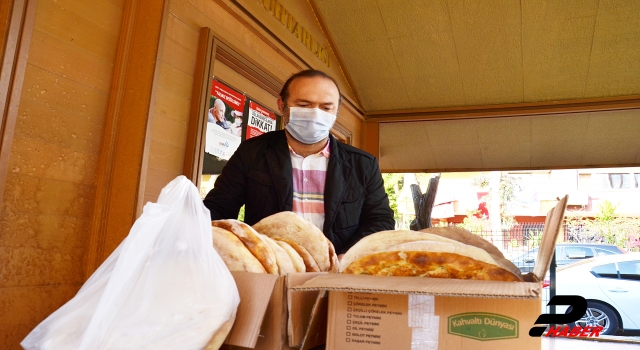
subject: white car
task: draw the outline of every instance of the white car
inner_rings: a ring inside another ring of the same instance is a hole
[[[588,303],[587,311],[583,318],[575,323],[579,326],[602,326],[604,335],[615,334],[618,329],[631,330],[640,330],[640,253],[623,254],[596,257],[562,267],[557,270],[556,281],[556,295],[579,295],[585,298]],[[565,306],[556,306],[556,313],[564,313],[568,307]],[[548,301],[549,289],[545,282],[543,291]]]

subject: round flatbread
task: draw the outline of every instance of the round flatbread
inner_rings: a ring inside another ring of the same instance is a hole
[[[265,241],[272,250],[274,252],[279,270],[279,275],[285,275],[289,273],[297,272],[289,255],[277,242],[265,235],[260,234],[261,238]]]
[[[254,230],[251,226],[237,220],[231,219],[224,220],[218,220],[212,221],[212,226],[225,229],[233,233],[258,260],[263,266],[267,273],[272,274],[278,274],[278,267],[276,259],[272,249],[261,239],[259,233]]]
[[[262,265],[258,260],[233,233],[224,229],[217,227],[212,227],[212,234],[213,244],[215,249],[221,257],[230,271],[244,271],[256,273],[266,273],[266,271]]]
[[[405,230],[391,230],[379,232],[366,236],[353,246],[345,253],[340,262],[341,272],[355,261],[365,256],[378,252],[383,251],[388,247],[403,243],[424,240],[430,240],[442,242],[456,242],[453,240],[424,232]]]
[[[306,249],[316,263],[321,272],[330,270],[330,262],[327,241],[322,231],[317,228],[313,224],[292,212],[281,212],[270,216],[261,220],[253,226],[255,230],[276,240],[287,242],[299,253],[301,252],[291,244],[292,242]]]
[[[300,245],[295,242],[289,241],[284,242],[287,243],[298,253],[303,260],[305,267],[305,272],[322,272],[318,265],[306,248]]]
[[[306,272],[306,269],[303,258],[288,244],[289,243],[273,240],[279,245],[286,251],[290,258],[297,273],[298,272]]]
[[[330,265],[329,272],[335,273],[339,273],[340,269],[340,262],[335,251],[333,244],[327,239],[329,250]]]

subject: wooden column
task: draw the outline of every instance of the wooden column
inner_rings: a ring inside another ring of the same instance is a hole
[[[364,131],[364,150],[370,153],[379,159],[380,158],[379,141],[379,122],[375,121],[366,121]]]
[[[201,178],[204,154],[205,138],[207,121],[205,112],[208,108],[211,85],[210,85],[213,74],[213,65],[216,48],[216,42],[213,31],[209,28],[203,27],[200,32],[196,69],[194,76],[194,88],[192,93],[189,122],[183,170],[184,175],[188,178],[199,188]]]
[[[37,7],[37,0],[3,0],[0,5],[0,112],[2,116],[0,123],[0,211],[3,205],[4,191],[15,126],[22,89]]]
[[[142,206],[154,102],[168,11],[168,0],[128,0],[125,6],[108,107],[105,130],[102,143],[95,204],[94,208],[87,261],[86,275],[87,279],[125,238],[141,210]]]

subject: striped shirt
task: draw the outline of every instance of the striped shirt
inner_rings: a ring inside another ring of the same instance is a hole
[[[293,188],[293,206],[292,211],[309,221],[322,231],[325,218],[324,203],[324,193],[327,167],[330,154],[329,140],[325,147],[318,153],[304,157],[298,155],[289,144],[292,166]]]

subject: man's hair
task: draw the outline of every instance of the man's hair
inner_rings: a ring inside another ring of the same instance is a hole
[[[341,105],[342,97],[339,86],[335,79],[329,75],[319,70],[311,69],[307,69],[309,70],[304,70],[292,75],[284,84],[280,92],[280,96],[281,100],[285,103],[285,108],[289,95],[289,87],[291,83],[295,80],[299,78],[303,78],[322,77],[331,80],[335,85],[338,91],[339,96],[338,107]]]

